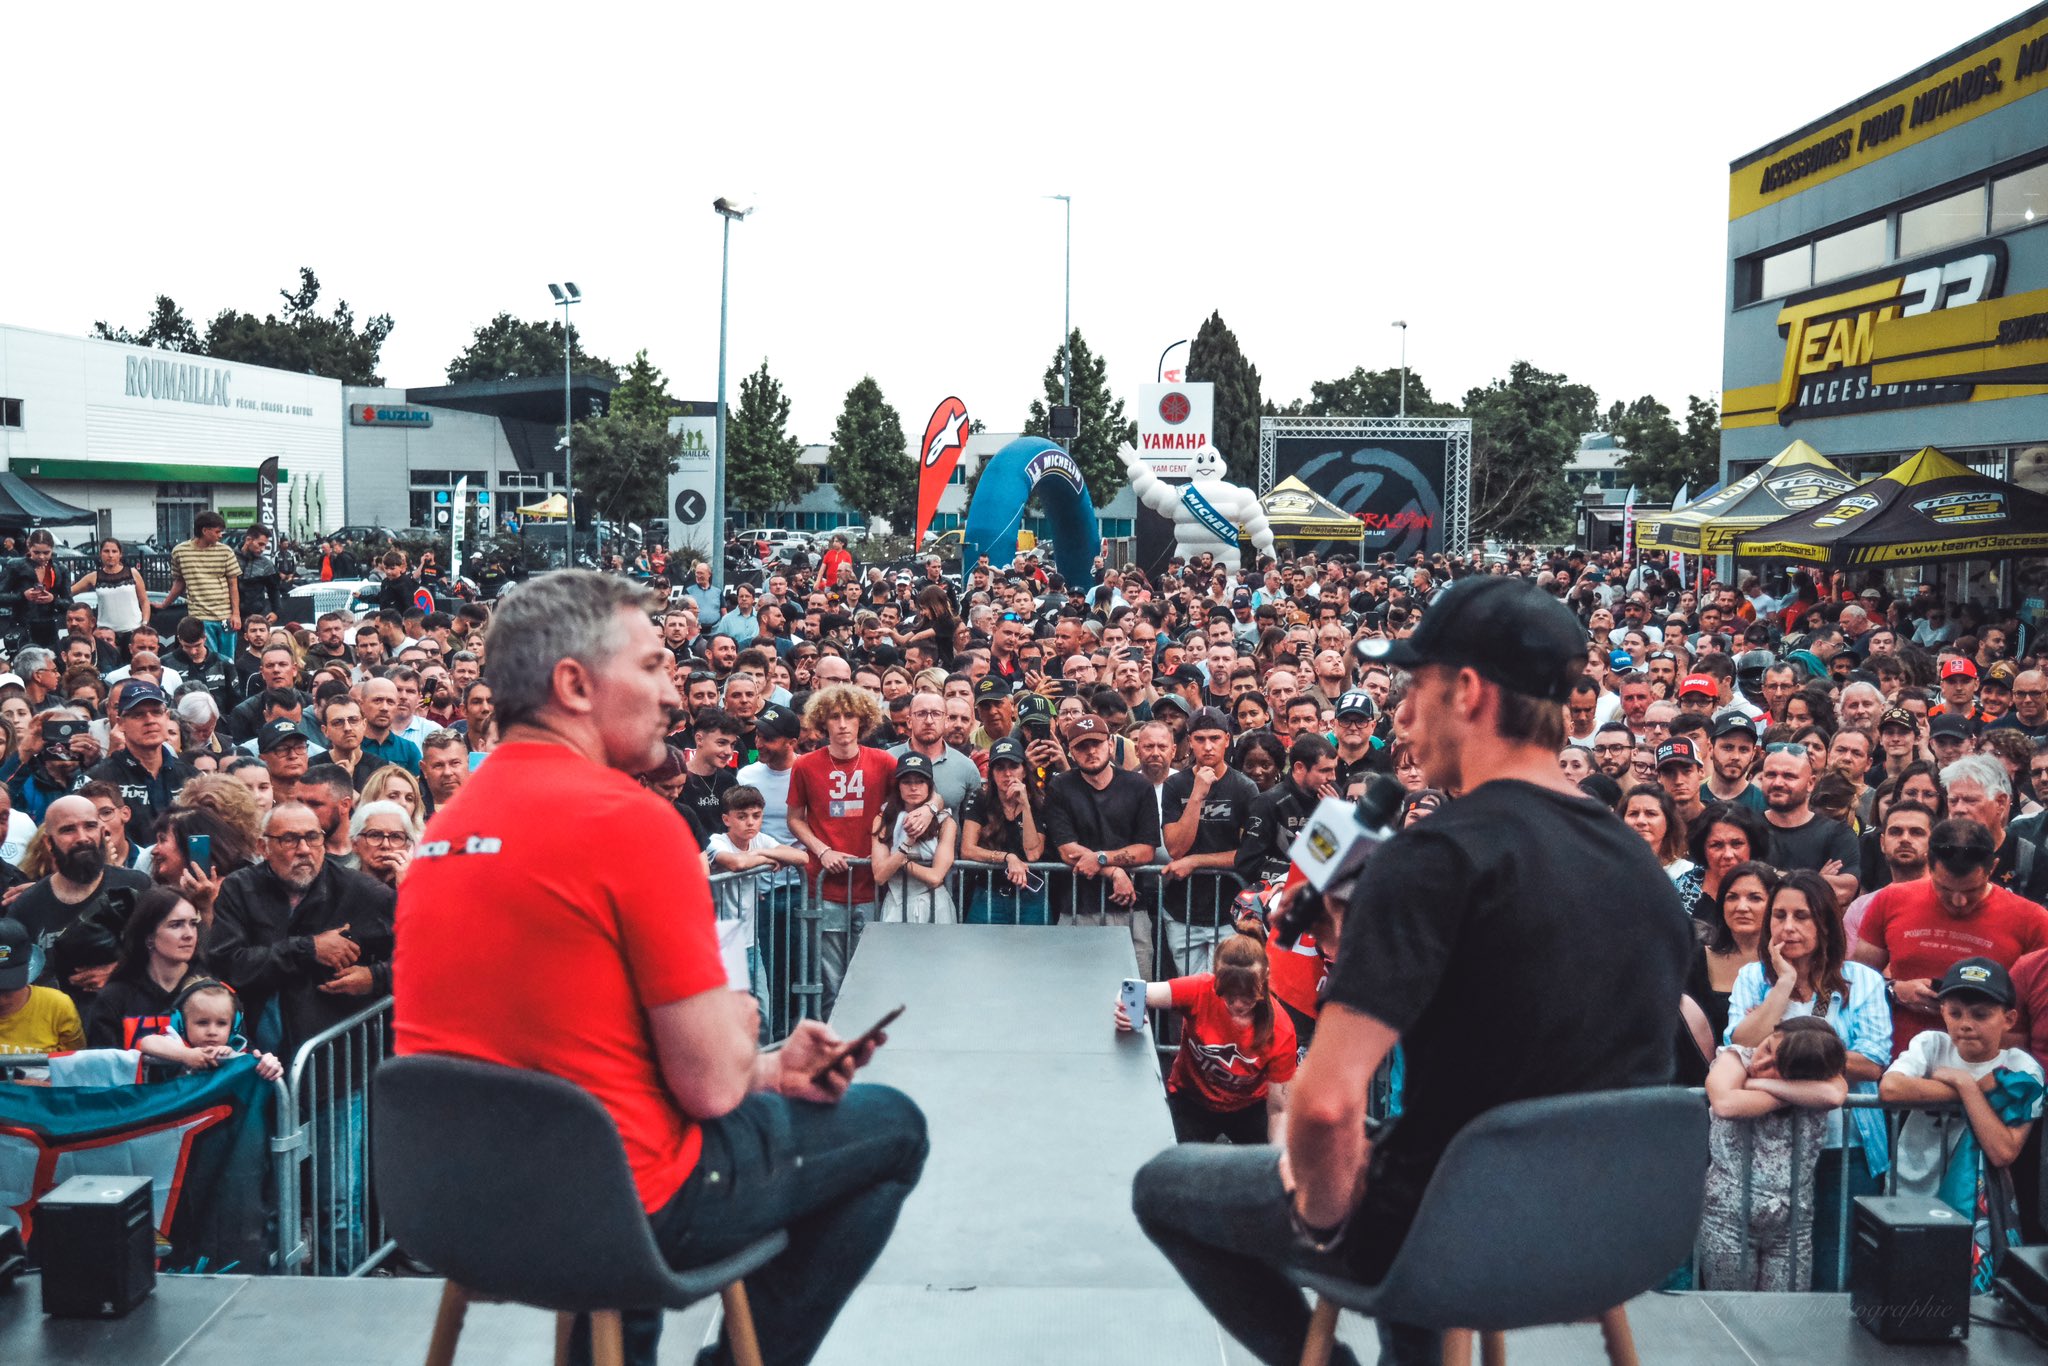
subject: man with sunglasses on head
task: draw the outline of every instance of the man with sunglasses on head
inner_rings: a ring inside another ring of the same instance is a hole
[[[1855,837],[1845,823],[1822,815],[1811,807],[1810,798],[1816,777],[1810,753],[1803,744],[1787,742],[1767,745],[1759,782],[1765,797],[1764,815],[1772,830],[1770,862],[1784,871],[1805,869],[1818,872],[1836,892],[1839,904],[1846,905],[1857,897],[1861,857]]]

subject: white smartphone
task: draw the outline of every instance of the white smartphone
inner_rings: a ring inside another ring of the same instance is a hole
[[[1121,986],[1121,1003],[1133,1029],[1143,1029],[1147,1022],[1145,999],[1147,983],[1139,979],[1124,979]]]
[[[1024,885],[1024,891],[1035,893],[1042,891],[1045,886],[1045,879],[1040,873],[1027,867],[1027,879]]]

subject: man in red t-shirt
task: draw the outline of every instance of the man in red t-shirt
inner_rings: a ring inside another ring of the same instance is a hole
[[[1890,885],[1876,893],[1863,914],[1855,958],[1888,974],[1893,1005],[1893,1057],[1898,1057],[1917,1033],[1942,1027],[1935,986],[1949,967],[1967,957],[1988,957],[2010,970],[2022,955],[2048,946],[2048,910],[1991,883],[1998,845],[1987,827],[1970,819],[1950,819],[1937,824],[1930,837],[1927,879]]]
[[[501,738],[487,764],[436,814],[400,891],[393,972],[395,1041],[400,1054],[450,1054],[552,1073],[587,1088],[613,1118],[658,1246],[676,1267],[711,1264],[779,1227],[789,1231],[789,1250],[748,1279],[760,1338],[770,1360],[807,1361],[886,1241],[926,1154],[923,1116],[907,1098],[885,1087],[849,1085],[867,1051],[813,1082],[840,1040],[825,1024],[803,1021],[776,1054],[757,1054],[755,1004],[721,966],[704,863],[681,815],[630,777],[662,758],[669,715],[681,703],[640,587],[626,579],[566,569],[513,588],[492,616],[489,676]],[[653,1366],[660,1314],[628,1316],[628,1359]],[[571,1358],[589,1360],[589,1328],[579,1324]]]
[[[805,707],[805,725],[827,737],[826,747],[798,757],[791,767],[786,815],[791,833],[808,853],[821,898],[820,955],[825,1016],[829,1015],[865,915],[876,899],[870,865],[874,823],[887,797],[897,762],[884,750],[863,746],[859,738],[880,723],[882,713],[876,695],[864,688],[846,684],[819,688]],[[922,834],[919,828],[908,831],[913,839]],[[928,823],[933,813],[927,809],[922,818]]]

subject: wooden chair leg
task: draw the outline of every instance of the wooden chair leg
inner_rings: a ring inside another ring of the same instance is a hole
[[[1340,1309],[1334,1301],[1319,1298],[1314,1309],[1301,1360],[1301,1366],[1328,1366],[1335,1344],[1335,1332]]]
[[[569,1366],[571,1344],[576,1315],[569,1313],[557,1313],[556,1318],[555,1351],[555,1366]]]
[[[458,1341],[462,1331],[469,1297],[463,1287],[450,1280],[445,1285],[438,1309],[425,1366],[452,1366]]]
[[[1600,1319],[1601,1331],[1607,1359],[1611,1366],[1640,1366],[1624,1305],[1616,1306],[1603,1313]]]
[[[1475,1333],[1468,1329],[1447,1330],[1442,1337],[1441,1361],[1444,1366],[1471,1366]]]
[[[1480,1333],[1480,1349],[1482,1366],[1506,1366],[1506,1358],[1504,1333],[1495,1331]]]
[[[622,1320],[620,1310],[594,1311],[590,1316],[593,1366],[625,1366]]]
[[[749,1302],[743,1282],[735,1280],[721,1291],[725,1331],[735,1366],[762,1366],[762,1358]]]

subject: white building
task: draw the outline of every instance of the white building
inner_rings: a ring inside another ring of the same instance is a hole
[[[211,507],[236,524],[255,520],[257,468],[272,455],[279,459],[281,479],[299,485],[297,500],[279,506],[305,507],[309,498],[323,528],[344,522],[341,384],[331,379],[79,337],[0,326],[0,456],[6,467],[49,495],[98,512],[100,534],[172,544],[189,536],[193,515]]]

